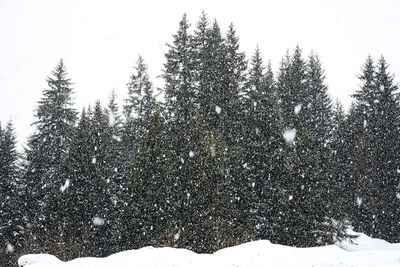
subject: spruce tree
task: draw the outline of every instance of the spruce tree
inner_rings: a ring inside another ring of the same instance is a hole
[[[25,179],[26,183],[26,202],[28,205],[28,218],[30,224],[41,227],[44,232],[54,227],[51,223],[52,211],[45,214],[44,209],[53,201],[54,195],[47,193],[53,191],[61,182],[58,175],[57,170],[59,166],[69,149],[76,119],[76,112],[73,107],[71,82],[67,75],[66,67],[61,59],[58,64],[52,72],[52,76],[47,79],[48,88],[43,91],[43,96],[39,103],[38,107],[35,114],[37,121],[32,124],[36,127],[36,131],[29,138],[26,153]],[[45,239],[45,235],[40,235]]]
[[[257,231],[257,238],[269,238],[273,231],[272,229],[276,196],[276,181],[281,175],[280,171],[283,167],[282,162],[282,156],[280,152],[282,148],[282,120],[272,70],[270,65],[265,73],[259,49],[257,48],[251,60],[251,65],[246,86],[245,115],[245,123],[244,140],[243,144],[246,149],[246,158],[247,168],[250,169],[247,176],[247,182],[251,187],[252,196],[249,202],[252,211],[249,215]]]
[[[125,163],[122,168],[122,174],[127,178],[130,174],[130,167],[136,155],[138,147],[138,141],[143,134],[146,125],[156,102],[153,93],[153,86],[150,80],[146,64],[141,56],[138,56],[137,62],[134,68],[134,73],[130,76],[130,81],[127,85],[128,89],[128,96],[125,100],[125,104],[123,105],[123,109],[125,117],[125,122],[123,126],[121,141],[124,149]]]
[[[288,144],[284,150],[286,155],[285,173],[280,186],[282,204],[279,208],[282,214],[278,219],[283,221],[277,224],[281,224],[294,231],[294,235],[288,236],[286,230],[278,231],[282,233],[277,236],[278,241],[296,245],[302,245],[299,241],[302,234],[307,236],[306,244],[320,245],[334,242],[334,237],[342,234],[343,228],[337,228],[333,222],[331,209],[332,205],[328,192],[330,192],[329,184],[330,178],[330,151],[329,146],[332,123],[330,99],[327,95],[327,88],[324,82],[324,77],[318,57],[311,55],[307,63],[302,59],[300,47],[296,47],[293,55],[287,55],[282,62],[277,84],[285,126],[284,137],[288,132],[294,135],[294,140],[286,139]],[[292,220],[287,209],[298,212],[299,221],[292,224]],[[315,208],[310,209],[302,205],[311,205]]]
[[[275,241],[281,244],[304,247],[331,244],[334,242],[334,234],[328,222],[328,212],[327,208],[328,200],[325,194],[326,183],[321,178],[321,173],[316,170],[320,170],[320,156],[312,150],[311,146],[312,138],[309,130],[306,128],[302,131],[297,133],[296,142],[291,145],[290,149],[286,149],[287,153],[285,174],[280,182],[279,189],[281,194],[280,199],[281,203],[276,231],[279,231]]]
[[[353,127],[353,131],[357,133],[354,142],[353,154],[354,164],[352,171],[352,176],[354,180],[354,185],[356,194],[353,200],[353,204],[357,212],[354,213],[354,219],[355,228],[367,234],[376,237],[375,228],[377,218],[378,206],[377,202],[378,198],[377,183],[380,177],[378,162],[377,140],[376,137],[378,117],[376,101],[378,92],[376,84],[376,68],[373,59],[369,56],[361,69],[362,73],[358,76],[362,84],[359,90],[354,94],[355,102],[354,114],[357,118]]]
[[[167,244],[169,236],[166,230],[168,227],[167,223],[172,221],[170,210],[171,201],[170,200],[171,188],[168,187],[172,184],[167,183],[165,175],[168,169],[167,156],[167,137],[165,134],[165,124],[158,107],[156,111],[150,118],[145,133],[140,139],[139,144],[138,155],[133,164],[132,173],[129,179],[127,193],[124,198],[125,203],[122,209],[121,231],[123,231],[122,236],[123,249],[138,248],[150,245],[155,246],[162,246]]]
[[[65,255],[58,255],[63,258],[70,258],[70,254],[77,255],[105,256],[115,252],[115,243],[118,239],[114,230],[115,216],[115,201],[113,191],[115,187],[114,174],[117,163],[113,153],[113,134],[106,112],[97,101],[93,112],[89,109],[88,113],[83,112],[69,153],[60,167],[60,175],[63,180],[57,188],[58,194],[57,200],[53,205],[53,209],[60,211],[58,217],[59,228],[64,231],[54,235],[58,245],[69,244],[70,253],[55,246],[56,254],[65,251]],[[75,238],[78,236],[85,236],[83,240]]]
[[[309,102],[309,98],[306,81],[307,81],[306,74],[306,63],[302,57],[302,50],[298,45],[291,56],[288,52],[284,59],[282,60],[279,74],[277,80],[277,89],[280,100],[281,101],[282,115],[284,119],[284,127],[289,129],[294,128],[298,130],[303,127],[307,118],[305,111],[307,110]]]
[[[355,93],[356,106],[359,111],[360,117],[358,127],[362,133],[356,142],[355,158],[358,159],[353,171],[357,178],[357,197],[359,209],[358,215],[355,219],[358,227],[370,235],[396,242],[399,238],[396,232],[399,226],[395,221],[399,208],[397,196],[399,180],[398,167],[399,158],[398,147],[398,134],[399,124],[398,119],[399,109],[397,95],[397,86],[393,81],[393,76],[387,71],[388,65],[385,59],[381,57],[376,68],[371,57],[368,57],[362,69],[362,73],[359,77],[362,82],[362,87]]]
[[[188,31],[190,26],[186,16],[184,15],[179,23],[179,27],[177,33],[173,35],[173,40],[171,44],[168,44],[168,51],[165,55],[166,59],[166,63],[164,65],[163,76],[165,83],[165,95],[166,101],[165,105],[168,118],[172,119],[182,126],[193,116],[195,96],[194,81],[194,65],[192,37]]]
[[[377,236],[391,242],[400,242],[400,237],[399,231],[400,229],[399,217],[400,205],[399,197],[400,190],[398,186],[400,182],[399,166],[400,162],[400,150],[399,132],[400,126],[399,122],[400,108],[398,100],[398,86],[394,82],[394,76],[388,72],[388,64],[382,56],[378,61],[376,75],[376,84],[377,98],[374,102],[376,105],[377,121],[375,126],[377,155],[379,162],[379,179],[377,183],[380,199],[379,211],[376,215],[377,219],[376,232]]]
[[[25,226],[24,215],[24,207],[20,195],[21,187],[19,161],[19,156],[16,147],[16,137],[14,131],[13,123],[11,121],[6,124],[4,129],[0,126],[0,197],[2,200],[0,204],[0,245],[2,249],[0,251],[0,265],[8,266],[13,264],[16,260],[16,253],[20,253],[21,245],[23,241],[23,233]]]
[[[247,62],[245,58],[245,53],[239,50],[239,38],[234,27],[231,23],[225,37],[223,68],[223,89],[222,94],[219,95],[220,103],[216,110],[222,123],[221,130],[228,145],[237,145],[239,141],[242,131],[241,127],[242,121],[241,122],[243,109],[241,97],[244,93],[245,73],[247,66]]]
[[[113,128],[113,135],[116,139],[120,139],[121,135],[121,131],[122,123],[121,115],[119,111],[119,107],[117,102],[117,98],[115,90],[112,90],[109,100],[107,108],[107,112],[109,119],[110,126]]]

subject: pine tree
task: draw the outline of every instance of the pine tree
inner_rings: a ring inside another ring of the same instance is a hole
[[[360,228],[362,227],[365,232],[373,236],[395,242],[399,240],[399,236],[395,234],[399,228],[396,217],[400,208],[397,200],[398,192],[399,176],[398,172],[399,152],[398,154],[399,107],[397,97],[397,86],[393,81],[393,76],[387,71],[388,65],[385,59],[381,57],[376,68],[371,57],[368,57],[366,62],[363,67],[362,73],[359,77],[362,82],[362,87],[355,94],[357,108],[359,109],[362,122],[357,126],[363,130],[363,134],[358,141],[358,149],[361,151],[356,151],[357,158],[361,157],[358,162],[363,162],[360,167],[354,169],[355,174],[358,174],[359,182],[358,193],[359,191],[358,199],[362,202],[357,220]]]
[[[282,115],[284,119],[284,124],[285,128],[295,128],[298,130],[303,127],[307,118],[305,111],[307,110],[309,102],[309,97],[307,89],[306,64],[302,57],[302,51],[298,45],[291,56],[288,52],[281,64],[280,71],[277,80],[277,89],[280,100],[281,101]]]
[[[272,220],[274,216],[275,199],[276,195],[274,191],[276,184],[276,180],[280,175],[279,170],[283,168],[280,153],[282,146],[282,121],[272,70],[270,65],[268,65],[267,73],[265,73],[259,49],[257,48],[251,60],[251,66],[248,79],[246,86],[247,91],[245,103],[245,127],[243,144],[246,150],[246,165],[250,169],[247,175],[248,183],[251,187],[252,196],[249,202],[252,212],[249,216],[253,222],[253,227],[257,229],[257,238],[269,238],[272,233]]]
[[[356,208],[353,218],[356,229],[372,236],[377,236],[375,230],[377,218],[379,193],[378,191],[377,184],[380,178],[377,145],[377,136],[379,116],[377,106],[379,88],[377,91],[376,78],[376,68],[372,58],[369,56],[362,68],[362,72],[359,78],[362,84],[359,90],[354,95],[355,101],[355,108],[354,113],[357,119],[354,124],[353,129],[357,137],[353,140],[354,144],[353,153],[354,165],[352,170],[352,174],[355,184],[354,184],[356,195],[353,203]]]
[[[321,178],[321,173],[315,170],[320,170],[320,156],[311,149],[311,133],[306,128],[297,134],[295,145],[291,145],[291,149],[287,151],[288,155],[286,159],[286,173],[280,183],[281,202],[277,227],[278,234],[275,241],[281,244],[285,244],[295,246],[313,246],[330,244],[334,242],[332,230],[328,222],[328,211],[326,207],[328,203],[328,199],[325,195],[325,190],[326,186],[324,182]]]
[[[25,226],[24,215],[24,207],[20,197],[20,187],[21,187],[19,163],[19,156],[16,147],[16,137],[14,131],[13,123],[9,121],[4,129],[0,126],[0,197],[2,200],[0,204],[0,247],[5,248],[9,247],[15,250],[15,253],[19,252],[21,242],[23,241],[23,231]],[[15,254],[5,249],[0,250],[0,265],[12,265],[15,260]]]
[[[240,235],[236,235],[238,226],[233,215],[238,214],[234,200],[235,195],[232,189],[232,178],[230,168],[232,165],[229,161],[228,152],[221,136],[217,131],[206,130],[204,126],[203,119],[196,117],[189,129],[189,139],[186,144],[188,155],[182,159],[183,163],[181,171],[184,179],[178,181],[178,188],[175,192],[175,200],[178,205],[176,210],[178,215],[177,222],[177,226],[174,243],[175,246],[184,247],[199,252],[211,252],[229,245],[237,244],[237,238],[241,238]]]
[[[97,101],[93,112],[83,112],[69,153],[61,166],[60,175],[63,180],[57,188],[58,194],[57,200],[52,206],[54,210],[60,211],[57,218],[59,232],[54,234],[56,241],[55,254],[66,251],[56,247],[65,244],[70,244],[71,253],[95,256],[105,256],[115,252],[115,243],[118,237],[113,236],[114,232],[115,201],[113,191],[115,187],[113,179],[116,165],[113,149],[113,133],[106,112]],[[84,240],[74,240],[78,236],[85,236]],[[69,258],[71,254],[58,255],[63,258]],[[77,250],[81,246],[81,251]]]
[[[206,126],[212,129],[218,129],[221,131],[223,122],[220,117],[220,113],[226,105],[225,102],[227,97],[224,91],[228,88],[224,84],[224,60],[225,42],[223,38],[217,21],[214,21],[211,28],[208,27],[208,21],[206,16],[204,13],[197,26],[197,30],[195,32],[194,40],[196,64],[196,81],[198,85],[197,90],[196,102],[199,108],[201,117],[205,120]]]
[[[171,189],[165,175],[168,169],[166,153],[167,137],[165,134],[165,124],[161,115],[160,110],[158,107],[156,112],[152,115],[146,129],[145,134],[140,138],[138,155],[133,164],[132,173],[128,183],[128,191],[124,198],[125,202],[122,213],[122,227],[123,235],[122,239],[124,249],[138,248],[150,245],[155,246],[162,246],[166,244],[167,240],[167,223],[172,221],[170,210],[169,206],[172,204],[170,200]]]
[[[109,119],[110,126],[113,128],[113,134],[116,139],[118,139],[121,137],[121,133],[122,121],[119,111],[118,103],[117,102],[115,90],[112,90],[109,100],[107,108],[107,112]]]
[[[39,103],[35,116],[37,120],[34,124],[36,127],[36,132],[28,139],[28,147],[25,152],[26,154],[26,177],[24,178],[27,184],[26,190],[29,223],[34,225],[43,227],[44,231],[53,227],[50,222],[51,212],[45,215],[44,210],[47,205],[53,201],[54,195],[48,194],[48,192],[54,190],[60,183],[57,172],[58,167],[68,151],[74,129],[74,125],[76,120],[76,112],[72,105],[72,91],[70,79],[67,76],[66,67],[61,59],[57,66],[52,72],[52,77],[47,78],[48,88],[43,91],[43,96]],[[41,237],[46,238],[42,234]]]
[[[59,220],[63,235],[58,237],[57,243],[64,247],[61,251],[66,251],[62,257],[72,258],[91,255],[95,255],[92,243],[92,237],[91,222],[93,218],[93,199],[89,198],[94,185],[92,180],[93,164],[92,165],[93,155],[93,151],[91,125],[92,112],[90,107],[87,112],[84,108],[81,114],[68,155],[60,166],[60,174],[64,181],[64,183],[60,185],[58,202],[54,203],[56,209],[62,211]],[[79,240],[78,236],[84,237]]]
[[[150,81],[147,69],[147,66],[141,56],[139,56],[135,68],[135,73],[130,76],[131,81],[127,84],[128,90],[128,97],[125,101],[124,110],[127,118],[132,117],[137,117],[139,120],[138,124],[145,122],[150,118],[151,112],[154,107],[155,103],[153,92],[152,84]]]
[[[192,37],[188,32],[190,25],[185,14],[183,16],[179,24],[179,28],[176,34],[174,35],[172,44],[168,44],[169,51],[165,54],[166,62],[164,65],[163,76],[165,83],[166,110],[168,117],[177,122],[181,125],[187,122],[193,115],[195,102],[194,75],[194,65],[193,52]]]
[[[242,104],[241,97],[244,93],[245,73],[247,66],[247,62],[245,58],[245,53],[239,51],[239,39],[234,28],[233,24],[230,24],[228,31],[225,38],[223,68],[223,79],[222,94],[219,95],[220,101],[216,111],[217,111],[222,124],[221,130],[228,145],[237,145],[239,141],[242,131],[241,126]]]
[[[326,147],[330,140],[330,136],[332,129],[332,102],[328,94],[328,88],[325,82],[325,76],[319,58],[316,54],[312,53],[309,57],[307,64],[307,70],[306,74],[307,84],[307,94],[310,99],[309,106],[305,107],[308,113],[302,116],[307,116],[307,120],[309,120],[310,129],[312,129],[312,137],[316,143]]]
[[[400,227],[399,218],[400,204],[399,202],[400,190],[398,186],[400,183],[400,176],[398,167],[400,163],[399,121],[400,109],[398,99],[398,85],[394,83],[394,76],[388,72],[388,64],[382,56],[378,62],[376,77],[376,85],[378,92],[377,114],[379,114],[379,119],[377,125],[377,144],[379,163],[379,168],[381,175],[381,180],[378,181],[378,190],[381,192],[380,197],[380,211],[377,215],[377,222],[378,236],[390,242],[399,242],[400,238],[399,231]]]
[[[333,112],[333,124],[331,144],[330,146],[331,150],[331,156],[332,164],[330,170],[332,179],[331,180],[331,186],[330,190],[333,194],[330,194],[333,199],[329,202],[337,204],[332,207],[333,218],[339,218],[345,216],[347,209],[348,211],[347,204],[348,190],[346,187],[346,181],[349,176],[349,146],[346,142],[346,116],[344,112],[343,107],[339,101],[337,101]]]
[[[285,227],[277,237],[281,242],[297,245],[301,245],[299,241],[301,235],[306,235],[308,245],[319,245],[334,242],[334,237],[344,235],[343,228],[333,222],[333,204],[329,196],[331,175],[329,175],[331,167],[330,163],[331,153],[328,145],[331,139],[332,119],[331,102],[327,94],[327,88],[324,82],[324,75],[318,57],[312,54],[307,63],[302,59],[300,47],[296,47],[293,55],[287,55],[282,62],[277,84],[286,129],[296,133],[294,142],[287,140],[292,145],[286,146],[284,153],[286,154],[285,173],[280,188],[283,200],[282,204],[287,202],[290,206],[280,205],[282,216],[278,216],[284,226],[296,233],[292,236],[288,235]],[[286,225],[291,222],[288,212],[288,208],[298,213],[299,221],[293,224]],[[315,208],[310,209],[302,205],[311,205]],[[307,225],[311,226],[307,230]]]

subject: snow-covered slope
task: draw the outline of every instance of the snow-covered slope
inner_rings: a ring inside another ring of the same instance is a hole
[[[390,267],[395,266],[400,266],[400,244],[392,244],[380,239],[374,239],[360,233],[352,233],[360,235],[353,243],[345,242],[335,245],[310,248],[297,248],[273,244],[268,241],[258,241],[220,250],[213,254],[199,254],[183,249],[146,247],[140,249],[121,252],[105,258],[80,258],[66,262],[62,262],[52,255],[42,254],[34,254],[22,256],[18,262],[20,266],[29,267],[130,267],[204,267],[208,266],[225,267],[237,267],[298,266],[312,266],[316,267],[331,266],[373,267],[380,266]]]

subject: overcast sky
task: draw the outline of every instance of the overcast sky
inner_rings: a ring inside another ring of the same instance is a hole
[[[162,86],[162,80],[156,77],[161,74],[167,42],[171,41],[183,13],[187,14],[193,29],[203,9],[212,20],[216,17],[224,33],[230,23],[234,24],[240,39],[241,48],[249,57],[258,44],[266,63],[270,58],[275,72],[287,49],[293,49],[298,43],[302,48],[305,57],[313,50],[319,54],[326,72],[328,86],[333,99],[339,98],[347,108],[351,101],[350,95],[358,88],[359,83],[356,77],[368,54],[376,58],[383,54],[389,62],[391,72],[400,76],[400,0],[355,1],[345,0],[323,1],[264,1],[224,1],[208,0],[196,1],[134,1],[34,0],[0,0],[0,120],[3,124],[10,119],[14,121],[20,142],[24,143],[33,130],[30,125],[34,120],[33,113],[46,85],[46,78],[59,60],[63,58],[74,86],[76,107],[80,110],[98,99],[105,104],[113,88],[116,92],[121,104],[126,95],[126,85],[138,55],[142,55],[148,65],[153,83],[157,86]]]

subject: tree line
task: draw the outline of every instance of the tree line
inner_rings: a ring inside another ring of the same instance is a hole
[[[274,243],[301,247],[325,245],[350,237],[345,230],[349,225],[371,236],[400,243],[400,153],[398,88],[383,56],[376,61],[368,56],[358,77],[361,84],[353,96],[353,103],[347,113],[329,97],[323,68],[317,53],[312,53],[305,59],[299,46],[283,57],[276,75],[269,63],[265,64],[258,47],[249,60],[239,48],[239,39],[232,24],[224,35],[217,22],[211,22],[203,12],[192,32],[185,14],[182,18],[165,55],[163,73],[162,101],[158,101],[143,58],[139,56],[127,87],[128,95],[120,109],[114,91],[106,105],[97,102],[78,113],[72,101],[72,84],[63,61],[59,62],[47,80],[48,85],[35,111],[35,130],[29,138],[23,153],[17,153],[15,133],[11,122],[0,128],[0,241],[0,257],[3,264],[14,265],[17,256],[28,253],[51,253],[64,260],[85,256],[105,256],[118,251],[151,245],[187,248],[202,253],[211,253],[221,248],[259,239],[267,239]]]

